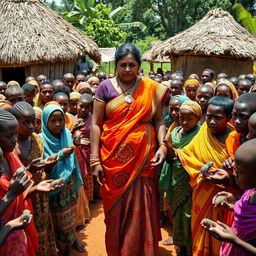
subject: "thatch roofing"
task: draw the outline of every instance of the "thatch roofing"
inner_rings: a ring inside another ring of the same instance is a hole
[[[154,48],[154,47],[158,47],[163,42],[159,41],[153,41],[149,44],[151,45],[151,49],[145,52],[142,56],[142,60],[145,61],[150,62],[154,62],[163,63],[170,62],[170,61],[169,57],[165,57],[157,56],[157,58],[153,58],[152,56],[152,52]]]
[[[90,38],[86,36],[61,17],[46,5],[39,0],[0,0],[0,65],[12,65],[23,66],[36,64],[40,64],[48,62],[66,62],[75,60],[85,53],[98,63],[100,60],[100,54],[99,49],[95,42]]]
[[[249,33],[248,31],[235,21],[233,17],[227,12],[220,9],[215,9],[210,11],[198,22],[186,30],[162,42],[160,46],[154,47],[152,54],[155,58],[159,56],[186,55],[196,55],[219,56],[230,56],[234,57],[256,59],[256,37]]]

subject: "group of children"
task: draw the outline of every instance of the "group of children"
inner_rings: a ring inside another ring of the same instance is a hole
[[[173,241],[178,255],[256,255],[256,233],[255,229],[256,205],[256,179],[253,171],[256,155],[254,149],[256,134],[256,90],[255,77],[251,74],[228,78],[228,74],[220,73],[214,82],[214,71],[205,68],[200,79],[197,74],[190,74],[185,82],[182,71],[164,73],[160,68],[156,74],[152,72],[147,76],[169,88],[163,115],[168,130],[164,142],[168,153],[159,175],[159,188],[162,200],[162,209],[169,218],[173,228]],[[93,201],[98,191],[90,165],[90,133],[93,111],[93,98],[100,82],[108,77],[101,71],[95,77],[82,73],[75,76],[67,72],[61,80],[50,81],[42,74],[36,77],[27,77],[24,85],[20,86],[18,82],[12,80],[7,84],[0,80],[0,158],[1,166],[0,189],[1,196],[0,205],[1,228],[0,233],[0,255],[7,255],[72,255],[72,247],[81,252],[85,251],[85,246],[76,236],[76,232],[84,228],[90,217],[89,202]],[[24,218],[23,210],[29,210],[28,218]],[[141,69],[139,76],[146,76]],[[116,75],[109,73],[108,79]],[[204,170],[205,165],[210,166]]]

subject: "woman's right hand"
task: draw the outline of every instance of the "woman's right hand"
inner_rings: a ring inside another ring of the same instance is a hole
[[[102,180],[106,179],[104,177],[104,173],[103,169],[101,165],[97,165],[93,167],[92,170],[93,174],[96,178],[98,183],[102,186],[103,184],[102,185],[101,180]]]
[[[9,186],[8,193],[15,197],[16,197],[26,190],[29,187],[30,183],[30,179],[29,175],[25,172],[18,173],[20,174],[15,173],[10,181]]]
[[[225,200],[220,203],[220,206],[224,208],[232,211],[234,210],[234,206],[237,200],[237,198],[231,193],[224,191],[220,192],[219,192],[213,197],[212,202],[214,204],[215,204],[216,198],[219,196],[225,196],[226,198]]]

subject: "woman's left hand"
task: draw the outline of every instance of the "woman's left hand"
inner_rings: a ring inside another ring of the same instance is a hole
[[[154,157],[152,161],[151,159],[151,166],[153,167],[160,166],[164,161],[166,157],[166,153],[160,148],[159,148]]]
[[[50,185],[53,180],[54,179],[49,179],[51,180],[46,180],[42,181],[36,185],[36,191],[39,192],[47,193],[48,192],[53,191],[62,186],[63,186],[63,184],[59,184],[53,187],[50,187]]]

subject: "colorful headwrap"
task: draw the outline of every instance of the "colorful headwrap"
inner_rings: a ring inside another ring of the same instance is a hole
[[[77,92],[71,92],[69,96],[70,101],[71,100],[74,99],[79,99],[81,96],[81,94]]]
[[[35,112],[37,118],[40,117],[40,120],[42,115],[42,110],[38,107],[34,107],[32,108],[36,111]]]
[[[0,100],[5,100],[7,98],[2,94],[0,94]]]
[[[189,110],[194,114],[200,119],[202,115],[202,111],[200,106],[197,102],[193,101],[187,101],[185,102],[181,105],[180,110],[183,109]]]
[[[198,80],[194,79],[189,79],[185,81],[184,85],[184,89],[189,85],[195,85],[197,88],[200,87],[200,82]]]
[[[4,110],[10,108],[12,108],[12,104],[7,100],[0,100],[0,109]]]
[[[79,92],[79,94],[81,90],[85,88],[87,88],[91,90],[91,87],[89,83],[85,82],[81,82],[81,84],[80,82],[76,88],[76,92]]]
[[[233,100],[236,100],[238,98],[238,94],[236,89],[232,82],[230,82],[230,81],[226,79],[227,80],[220,81],[217,85],[215,91],[216,93],[217,88],[219,85],[223,85],[223,84],[229,87],[231,91]]]
[[[192,100],[186,96],[182,95],[175,95],[177,96],[173,96],[170,100],[169,103],[169,105],[171,101],[178,99],[180,103],[180,105],[187,101],[188,101]]]
[[[16,81],[12,80],[13,81],[9,81],[7,84],[7,88],[12,86],[16,86],[20,87],[20,84]]]
[[[45,108],[50,105],[56,105],[60,107],[60,104],[56,101],[51,101],[47,102],[44,106],[44,108]]]
[[[28,83],[28,84],[32,84],[34,86],[38,88],[38,92],[40,88],[38,82],[34,80],[30,80]]]
[[[199,81],[200,80],[197,74],[193,73],[189,75],[188,79],[194,79]],[[191,78],[191,77],[195,77],[196,78]]]
[[[94,77],[90,77],[87,81],[88,84],[89,82],[89,84],[93,81],[97,81],[99,83],[100,82],[98,78],[93,76]]]

